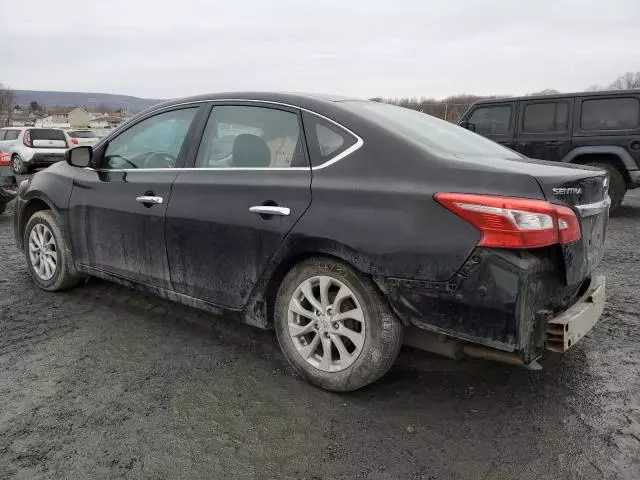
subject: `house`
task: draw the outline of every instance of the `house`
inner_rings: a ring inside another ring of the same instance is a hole
[[[75,108],[69,112],[69,123],[72,128],[87,128],[93,119],[92,115],[89,112],[82,108]]]
[[[105,115],[100,117],[95,118],[90,121],[88,126],[93,129],[112,129],[117,127],[123,122],[123,118],[117,116],[113,116]]]

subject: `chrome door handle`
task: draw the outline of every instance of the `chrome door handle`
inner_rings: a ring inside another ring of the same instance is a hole
[[[155,196],[138,196],[140,197],[136,197],[136,201],[145,204],[162,204],[163,202],[163,197]]]
[[[290,209],[286,207],[273,206],[265,205],[259,206],[253,206],[249,208],[249,212],[265,215],[273,215],[286,216],[290,215]]]

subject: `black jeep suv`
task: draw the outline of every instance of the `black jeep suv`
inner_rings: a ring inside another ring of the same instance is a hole
[[[606,170],[610,177],[609,193],[612,202],[611,209],[612,213],[620,205],[627,190],[640,186],[640,90],[627,91],[593,92],[482,100],[475,103],[461,118],[460,125],[476,132],[532,158],[594,166]]]

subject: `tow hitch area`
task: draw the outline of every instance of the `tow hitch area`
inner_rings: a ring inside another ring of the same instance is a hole
[[[551,319],[547,324],[547,349],[551,351],[564,353],[581,339],[586,333],[590,331],[603,313],[605,301],[605,276],[593,277],[590,287],[582,297],[573,305],[560,315]]]

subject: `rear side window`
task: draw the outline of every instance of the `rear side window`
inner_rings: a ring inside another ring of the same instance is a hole
[[[49,129],[30,129],[31,141],[40,140],[59,140],[66,141],[63,130]]]
[[[505,134],[509,132],[511,127],[511,121],[512,107],[509,105],[494,106],[480,107],[474,110],[467,122],[474,124],[476,128],[476,132],[482,134]]]
[[[0,130],[0,141],[4,140],[5,138],[5,132],[7,131],[3,130]]]
[[[336,157],[344,152],[355,144],[357,140],[354,136],[337,125],[323,119],[312,114],[304,112],[303,119],[309,148],[311,156],[311,164],[316,167]]]
[[[526,133],[534,133],[557,132],[565,131],[568,129],[569,113],[569,104],[566,102],[550,102],[548,103],[538,103],[526,105],[524,109],[522,131]]]
[[[640,101],[636,98],[631,97],[627,98],[611,98],[588,100],[582,101],[581,129],[586,131],[601,130],[617,130],[634,129],[640,126]]]
[[[20,133],[20,131],[18,130],[7,130],[5,140],[15,140],[19,137]]]

